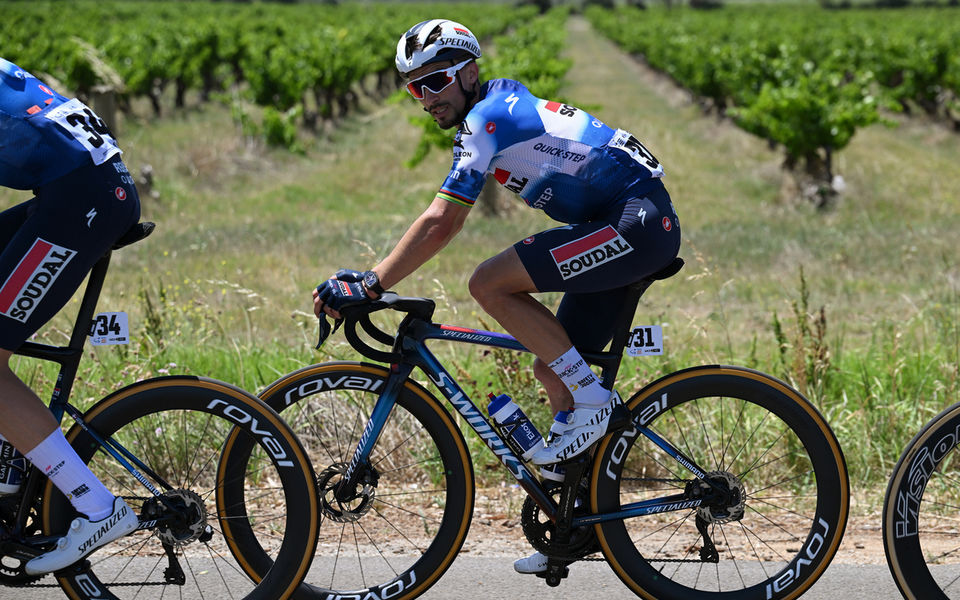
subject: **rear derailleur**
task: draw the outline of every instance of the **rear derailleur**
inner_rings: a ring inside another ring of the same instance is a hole
[[[725,471],[715,471],[707,474],[706,478],[694,480],[687,484],[685,494],[688,498],[701,500],[695,519],[697,529],[703,540],[699,558],[703,562],[719,563],[719,553],[710,535],[711,525],[727,523],[741,520],[744,516],[746,495],[743,482],[733,474]]]

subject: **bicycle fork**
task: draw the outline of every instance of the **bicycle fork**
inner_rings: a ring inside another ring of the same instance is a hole
[[[334,496],[339,503],[344,504],[357,499],[365,494],[369,494],[371,486],[376,485],[376,481],[370,479],[370,470],[362,467],[369,464],[371,452],[380,436],[388,418],[393,409],[404,383],[412,372],[413,365],[405,363],[391,365],[391,372],[367,422],[351,461],[341,475],[340,481],[332,487]],[[362,482],[363,490],[358,493],[357,489]]]

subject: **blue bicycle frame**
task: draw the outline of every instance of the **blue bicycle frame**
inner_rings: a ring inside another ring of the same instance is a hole
[[[548,519],[558,519],[559,506],[491,424],[481,411],[424,343],[429,340],[447,340],[523,352],[529,351],[513,337],[501,333],[437,324],[408,315],[395,341],[393,354],[363,352],[362,348],[371,348],[360,341],[350,327],[346,335],[355,349],[380,360],[389,356],[391,364],[390,374],[367,423],[344,478],[343,490],[353,489],[358,465],[366,464],[405,382],[415,367],[419,367],[510,472],[541,509]],[[614,512],[573,517],[570,524],[575,527],[666,512],[696,508],[703,502],[683,494],[673,495],[629,504]],[[623,432],[625,436],[643,435],[662,449],[695,477],[704,480],[706,472],[667,441],[643,425],[635,416],[632,420],[633,430]],[[620,364],[621,352],[583,353],[587,361],[601,366],[602,380],[609,383],[611,388]],[[613,349],[624,348],[626,333],[614,338]],[[367,320],[362,327],[376,337]],[[618,347],[617,337],[622,339]]]

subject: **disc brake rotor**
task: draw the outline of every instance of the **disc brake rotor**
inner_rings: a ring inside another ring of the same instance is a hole
[[[704,482],[700,482],[700,486],[704,489],[708,497],[705,501],[697,510],[698,517],[708,523],[726,523],[740,520],[744,517],[746,495],[744,486],[742,481],[731,473],[724,471],[715,471],[707,474],[706,478],[716,485],[719,484],[717,489]]]
[[[144,520],[157,520],[158,524],[155,533],[162,542],[172,546],[189,544],[202,536],[207,530],[207,513],[202,498],[192,490],[179,489],[166,492],[162,495],[174,510],[167,506],[159,498],[152,498],[144,502],[142,516]]]
[[[358,476],[359,482],[358,489],[349,492],[339,489],[343,482],[343,475],[349,466],[345,463],[334,463],[318,475],[317,487],[321,497],[321,511],[324,516],[336,522],[354,522],[360,520],[372,507],[379,475],[373,468],[368,466]]]

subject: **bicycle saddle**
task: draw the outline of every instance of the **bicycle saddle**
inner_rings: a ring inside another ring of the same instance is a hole
[[[113,249],[115,250],[142,240],[149,236],[155,228],[155,223],[151,222],[139,222],[133,226],[115,242]]]

